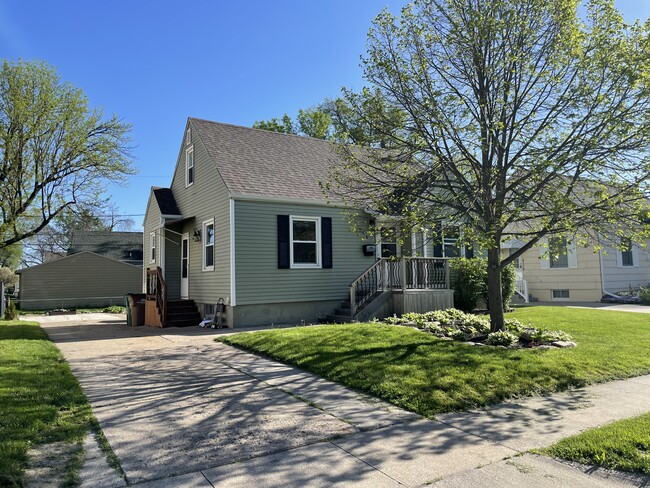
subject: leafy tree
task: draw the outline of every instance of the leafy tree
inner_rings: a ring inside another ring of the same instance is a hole
[[[15,285],[18,281],[18,275],[11,269],[7,267],[0,266],[0,281],[6,285],[11,286]]]
[[[306,109],[308,110],[299,109],[297,118],[298,122],[299,132],[300,133],[310,137],[321,139],[328,139],[330,135],[330,129],[332,122],[331,118],[327,113],[317,109]]]
[[[415,0],[397,17],[384,10],[375,20],[369,34],[367,54],[362,61],[365,79],[389,107],[406,117],[400,130],[387,131],[386,114],[364,119],[387,140],[388,151],[352,150],[344,147],[346,163],[333,174],[330,190],[344,197],[349,207],[402,216],[406,225],[430,226],[432,221],[443,220],[462,226],[465,238],[488,250],[488,298],[492,330],[504,330],[501,270],[548,235],[560,235],[579,243],[610,241],[615,244],[625,235],[639,241],[650,235],[642,217],[647,214],[647,194],[650,171],[650,22],[627,25],[610,0]],[[507,239],[519,239],[524,246],[503,258],[499,246]],[[345,97],[354,112],[364,115],[366,94]],[[582,17],[577,14],[581,4],[586,8]]]
[[[292,121],[290,117],[286,114],[281,118],[283,119],[274,118],[264,121],[266,120],[255,121],[252,127],[258,129],[281,133],[296,134],[296,130]]]
[[[6,247],[0,248],[0,267],[6,267],[12,270],[16,270],[20,266],[23,249],[23,242],[18,242]]]
[[[389,148],[406,121],[405,113],[399,107],[389,104],[378,89],[372,90],[366,88],[359,94],[344,89],[344,97],[333,99],[327,99],[317,108],[331,117],[333,138],[339,142],[362,146],[381,148]]]
[[[0,72],[0,249],[33,236],[42,230],[66,209],[74,209],[98,200],[108,181],[122,182],[126,176],[134,173],[131,163],[128,134],[130,127],[114,116],[104,120],[101,110],[89,108],[87,99],[81,90],[61,81],[54,69],[45,63],[3,61]]]
[[[76,230],[96,231],[130,230],[133,226],[133,220],[119,215],[117,207],[110,201],[105,200],[89,203],[85,203],[74,208],[66,209],[59,214],[47,227],[33,237],[23,241],[25,251],[22,262],[26,267],[57,259],[66,255],[71,243],[72,236]]]

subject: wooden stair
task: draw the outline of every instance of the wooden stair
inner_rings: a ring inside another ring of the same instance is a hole
[[[177,327],[198,326],[201,321],[201,316],[193,300],[169,300],[167,303],[167,316],[165,322],[164,327]]]

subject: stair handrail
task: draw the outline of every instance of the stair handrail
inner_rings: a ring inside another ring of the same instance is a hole
[[[160,312],[161,316],[161,322],[164,326],[166,322],[167,314],[167,289],[161,268],[156,266],[155,270],[151,268],[147,269],[147,281],[146,300],[155,300],[157,308]]]
[[[373,296],[373,294],[383,288],[385,284],[384,268],[382,265],[390,260],[389,258],[380,258],[368,268],[355,278],[349,285],[349,296],[352,319],[360,307]],[[363,293],[358,293],[363,286]]]

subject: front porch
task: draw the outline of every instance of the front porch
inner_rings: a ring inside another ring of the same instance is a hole
[[[349,298],[342,303],[342,307],[336,310],[328,319],[335,322],[354,321],[366,321],[372,318],[383,318],[390,315],[411,312],[422,312],[453,307],[453,291],[450,286],[449,258],[407,257],[392,257],[379,259],[349,285]]]

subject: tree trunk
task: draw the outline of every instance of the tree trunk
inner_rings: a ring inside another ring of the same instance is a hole
[[[488,304],[491,326],[491,332],[501,331],[505,329],[501,276],[500,261],[500,248],[488,250],[487,286]]]

